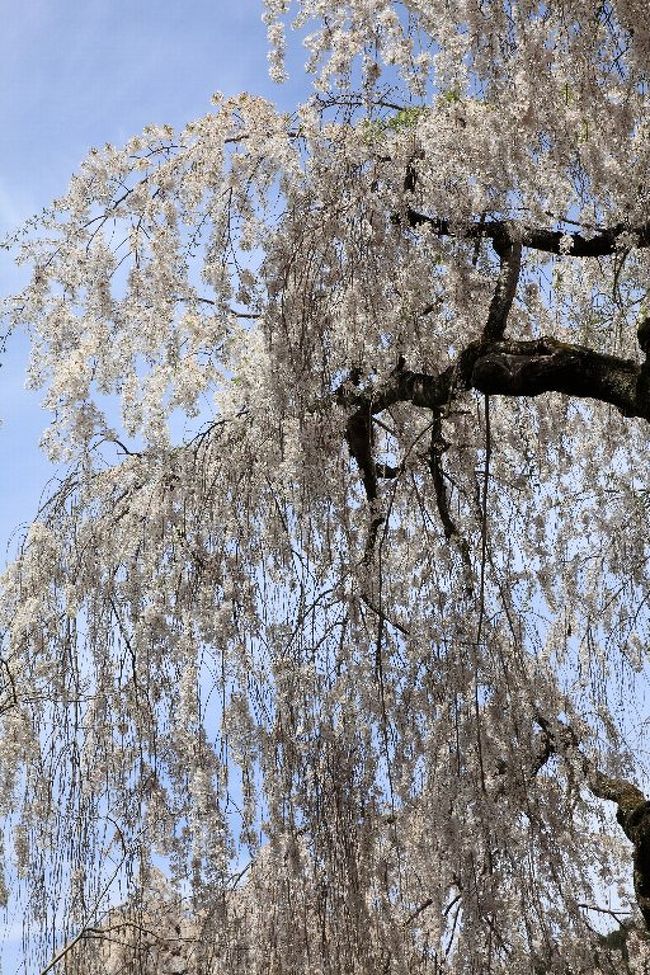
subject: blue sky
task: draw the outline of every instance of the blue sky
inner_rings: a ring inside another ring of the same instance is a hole
[[[0,50],[0,239],[60,194],[90,147],[108,142],[119,144],[149,123],[168,123],[177,126],[210,110],[210,95],[217,90],[230,94],[244,90],[265,94],[285,110],[294,106],[306,88],[300,71],[301,55],[295,57],[294,81],[280,88],[268,80],[265,31],[258,0],[187,0],[183,3],[160,0],[27,0],[4,6]],[[11,342],[0,369],[0,564],[4,564],[11,537],[35,515],[40,497],[53,472],[38,450],[38,440],[48,417],[39,408],[40,395],[24,391],[27,344],[19,337]],[[24,971],[17,963],[21,929],[18,908],[0,917],[0,950],[3,974]],[[21,277],[6,253],[0,250],[0,292],[4,296],[19,286]]]

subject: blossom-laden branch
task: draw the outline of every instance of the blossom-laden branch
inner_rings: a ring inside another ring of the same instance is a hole
[[[452,221],[431,216],[409,207],[406,215],[410,227],[428,226],[436,236],[451,236],[469,239],[483,238],[492,240],[497,248],[517,239],[522,246],[546,253],[558,255],[563,254],[574,257],[598,257],[612,255],[624,245],[625,241],[633,241],[635,248],[641,249],[650,247],[650,220],[635,226],[621,224],[595,230],[587,235],[516,224],[510,221],[496,219],[472,223],[468,225],[456,224]]]
[[[352,386],[346,384],[336,392],[340,403],[357,406],[349,418],[346,436],[350,450],[362,473],[367,498],[374,508],[377,497],[377,478],[394,475],[378,469],[372,457],[371,417],[402,401],[433,410],[435,415],[459,392],[474,389],[487,395],[534,397],[551,391],[579,398],[590,398],[615,406],[624,416],[650,419],[650,402],[647,364],[602,353],[548,336],[526,341],[508,340],[505,335],[520,276],[523,246],[556,254],[590,257],[614,254],[625,235],[634,239],[637,248],[650,246],[650,221],[634,229],[620,225],[595,232],[591,237],[523,226],[500,220],[484,221],[457,229],[450,221],[433,218],[409,209],[407,215],[411,227],[427,223],[437,235],[491,240],[501,263],[481,340],[468,343],[453,364],[437,375],[404,369],[402,358],[388,381],[364,391],[358,391],[359,377],[356,373]],[[441,486],[435,463],[433,469],[439,507],[446,536],[451,529],[443,498],[441,507]],[[650,346],[642,322],[638,336],[640,347],[646,354]]]

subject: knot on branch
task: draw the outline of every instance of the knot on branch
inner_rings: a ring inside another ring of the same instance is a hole
[[[568,355],[555,340],[549,338],[536,341],[513,343],[502,342],[494,344],[482,355],[477,358],[473,368],[471,380],[474,387],[487,394],[501,394],[534,396],[549,389],[549,381],[558,371],[561,366],[564,372],[571,361]]]

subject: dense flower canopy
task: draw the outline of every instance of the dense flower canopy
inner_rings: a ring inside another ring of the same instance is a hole
[[[281,80],[287,22],[305,35],[314,93],[290,118],[253,95],[214,99],[214,112],[175,132],[165,126],[90,154],[64,195],[16,241],[32,280],[6,307],[7,323],[31,335],[30,382],[43,388],[52,419],[44,446],[66,469],[3,578],[0,609],[6,634],[2,663],[0,808],[9,822],[14,862],[30,887],[31,910],[46,935],[77,942],[65,957],[82,966],[84,933],[98,935],[110,905],[150,903],[154,869],[162,867],[170,887],[158,903],[173,903],[182,964],[192,973],[517,973],[645,971],[650,913],[650,820],[642,788],[648,774],[643,709],[650,622],[647,600],[650,484],[641,460],[649,448],[650,249],[648,89],[650,30],[645,0],[524,2],[501,0],[266,1],[272,73]],[[122,917],[116,972],[138,953],[157,971],[149,927]]]

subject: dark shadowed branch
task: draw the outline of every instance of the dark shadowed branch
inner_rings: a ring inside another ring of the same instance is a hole
[[[560,231],[514,224],[504,220],[487,220],[464,225],[448,220],[430,216],[409,207],[407,214],[409,225],[413,227],[427,225],[439,236],[451,236],[468,239],[484,238],[490,239],[499,247],[517,239],[522,246],[556,255],[563,253],[573,257],[594,257],[611,255],[621,248],[622,240],[632,237],[636,248],[650,247],[650,220],[636,226],[621,224],[595,231],[588,236],[578,233],[567,233]]]

